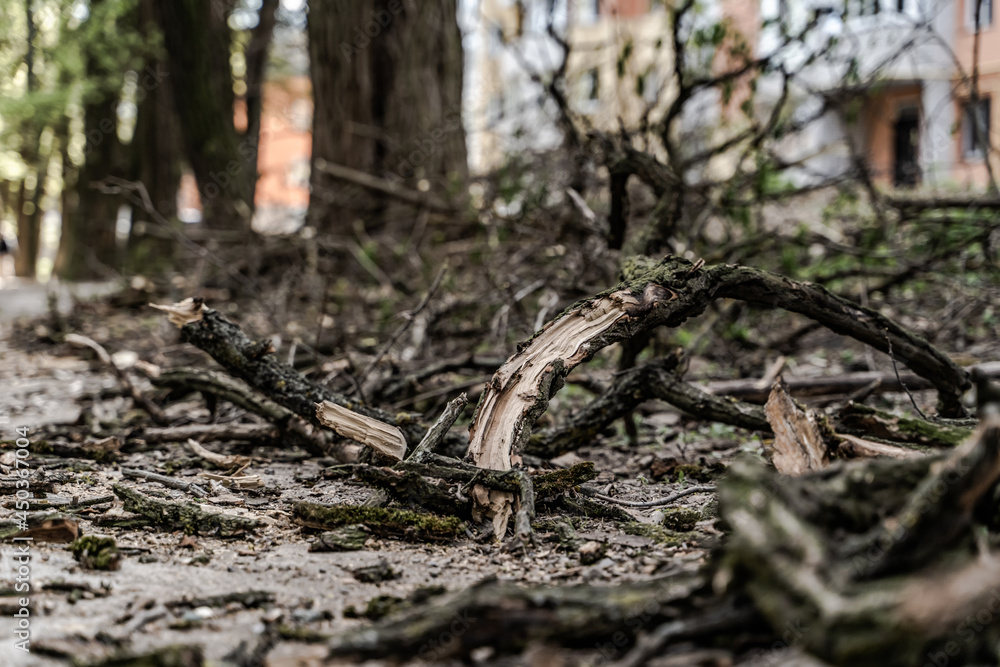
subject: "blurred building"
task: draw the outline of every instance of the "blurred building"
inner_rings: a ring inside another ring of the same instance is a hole
[[[771,57],[794,76],[783,121],[798,128],[778,147],[785,161],[797,164],[788,174],[797,183],[815,182],[845,171],[856,160],[864,160],[875,182],[883,187],[946,186],[982,187],[987,183],[986,146],[997,146],[998,106],[994,100],[1000,93],[1000,33],[991,0],[705,0],[698,5],[695,27],[725,21],[756,57]],[[606,131],[639,126],[645,118],[654,123],[677,92],[671,89],[673,61],[669,17],[660,0],[471,0],[466,5],[467,91],[470,161],[477,172],[501,165],[504,155],[527,149],[548,149],[559,145],[558,111],[543,87],[562,62],[562,50],[548,28],[565,39],[571,50],[565,73],[567,102],[578,121]],[[749,80],[737,80],[723,99],[720,89],[704,90],[687,103],[681,124],[685,151],[718,144],[748,125],[744,104],[751,98]],[[765,119],[782,94],[781,77],[772,74],[755,81],[750,114]],[[686,65],[720,73],[727,65],[726,49],[685,44]],[[974,6],[981,1],[978,82],[980,100],[973,105],[970,77],[973,70]],[[717,178],[736,168],[731,157],[721,156],[709,165]],[[788,39],[802,32],[806,39]]]
[[[309,177],[312,137],[312,111],[311,82],[307,75],[296,74],[267,80],[264,84],[257,161],[258,178],[255,194],[254,229],[260,232],[278,233],[295,231],[303,223],[309,200]],[[201,209],[197,187],[193,174],[188,171],[182,176],[178,210],[180,219],[192,223],[201,219]],[[236,104],[235,119],[236,128],[246,128],[246,114],[244,105]]]

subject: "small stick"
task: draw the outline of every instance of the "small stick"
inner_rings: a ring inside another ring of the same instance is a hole
[[[157,423],[164,424],[170,422],[162,409],[142,394],[131,382],[123,370],[116,365],[104,347],[90,338],[81,335],[69,333],[65,337],[66,342],[76,345],[89,347],[96,352],[100,360],[111,368],[119,381],[136,403],[142,407]]]
[[[897,380],[909,398],[913,406],[922,419],[928,420],[927,416],[925,415],[916,402],[912,394],[908,388],[902,381],[899,374],[897,364],[892,349],[892,342],[887,329],[886,334],[888,349],[888,354],[892,362],[894,372]]]
[[[186,482],[162,475],[137,469],[123,468],[121,470],[123,476],[157,482],[165,486],[191,493],[201,497],[208,497],[210,494],[197,484]]]
[[[714,492],[717,487],[710,485],[701,485],[688,488],[669,496],[654,500],[641,502],[629,501],[619,499],[594,492],[588,494],[599,499],[627,507],[638,508],[646,508],[657,507],[669,504],[681,498],[695,493],[706,492]]]
[[[426,452],[433,451],[434,447],[440,442],[464,410],[468,403],[467,393],[463,393],[456,398],[449,402],[442,414],[420,442],[406,459],[407,461],[420,462]]]

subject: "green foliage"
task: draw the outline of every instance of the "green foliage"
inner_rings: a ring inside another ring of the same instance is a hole
[[[138,0],[35,0],[31,3],[34,35],[29,41],[29,25],[24,3],[0,3],[0,21],[6,29],[0,43],[0,175],[18,179],[31,165],[22,164],[22,154],[32,155],[40,149],[49,151],[72,144],[79,148],[73,155],[78,164],[83,158],[83,106],[111,98],[121,97],[127,88],[126,73],[141,71],[145,58],[160,48],[156,33],[141,35],[136,20]],[[37,140],[45,128],[52,128],[56,141],[47,147],[38,146]],[[28,64],[29,54],[32,64],[30,77]]]

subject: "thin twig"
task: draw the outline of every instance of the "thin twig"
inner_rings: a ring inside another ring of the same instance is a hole
[[[446,262],[441,268],[432,283],[422,300],[413,311],[404,315],[404,322],[385,345],[381,349],[376,356],[369,364],[358,379],[359,383],[364,383],[374,368],[409,328],[412,324],[418,314],[424,310],[439,287],[448,268]]]
[[[65,336],[66,342],[77,345],[88,347],[95,351],[101,361],[110,367],[121,384],[132,397],[134,402],[145,410],[158,424],[165,424],[170,421],[162,409],[139,391],[133,384],[124,371],[118,367],[105,349],[95,341],[85,336],[70,333]]]
[[[888,354],[890,358],[897,381],[910,399],[913,406],[922,419],[928,420],[928,418],[919,407],[909,389],[902,381],[899,374],[896,361],[894,357],[892,349],[891,338],[888,334],[888,330],[886,330],[886,334],[888,347]]]
[[[646,508],[657,507],[669,504],[681,498],[695,493],[708,492],[714,492],[717,488],[712,485],[699,485],[688,488],[669,496],[649,501],[640,502],[623,500],[601,494],[597,492],[590,494],[599,499],[627,507],[636,508]]]

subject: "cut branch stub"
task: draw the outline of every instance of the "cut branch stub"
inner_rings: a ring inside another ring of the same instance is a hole
[[[316,405],[316,415],[322,424],[332,429],[340,435],[370,447],[383,455],[399,461],[403,460],[407,447],[405,437],[398,428],[375,419],[352,411],[329,401],[324,401]]]

